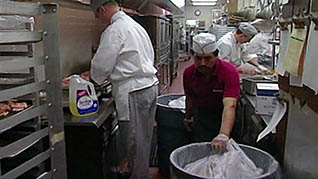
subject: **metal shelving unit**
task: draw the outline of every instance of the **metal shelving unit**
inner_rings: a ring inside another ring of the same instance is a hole
[[[66,160],[64,134],[64,123],[62,105],[62,98],[60,66],[58,29],[58,9],[56,4],[27,3],[7,1],[0,1],[0,15],[17,15],[43,18],[43,23],[42,30],[36,31],[32,28],[25,30],[0,30],[0,45],[23,45],[27,46],[28,52],[16,52],[12,51],[0,53],[0,72],[7,72],[3,75],[7,78],[19,76],[25,78],[31,79],[14,85],[14,81],[12,81],[13,85],[7,88],[0,88],[0,103],[14,99],[31,99],[32,103],[27,109],[0,119],[0,140],[4,134],[13,129],[21,135],[20,137],[10,141],[10,143],[0,146],[0,179],[6,179],[23,178],[24,174],[39,166],[45,166],[43,172],[34,177],[39,179],[46,178],[67,178],[66,173]],[[27,159],[23,161],[19,160],[15,161],[16,157],[27,152],[40,142],[45,144],[42,150]],[[26,132],[24,124],[31,121],[35,121],[35,130]],[[18,165],[4,172],[2,168],[8,161],[12,161]],[[44,116],[48,121],[48,127],[41,128],[39,124]],[[44,67],[44,80],[39,81],[39,67]],[[40,90],[47,94],[46,101],[40,103]],[[28,68],[29,74],[18,74],[14,72]],[[35,50],[43,50],[43,56],[39,57],[34,55]],[[42,43],[43,49],[36,49],[35,43]],[[2,56],[10,56],[10,58],[5,58]]]

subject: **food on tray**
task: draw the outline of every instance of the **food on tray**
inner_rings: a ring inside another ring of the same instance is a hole
[[[21,111],[28,107],[28,106],[26,102],[12,102],[10,103],[9,101],[10,105],[10,106],[12,110],[13,111],[18,112],[16,111]]]
[[[11,101],[7,101],[9,102],[4,102],[0,103],[0,116],[6,116],[11,112],[18,112],[23,110],[27,108],[28,106],[26,102],[21,102]]]
[[[8,115],[8,114],[11,109],[11,108],[8,104],[2,103],[0,103],[0,116],[4,116]]]

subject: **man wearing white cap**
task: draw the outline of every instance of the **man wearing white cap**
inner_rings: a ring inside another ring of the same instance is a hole
[[[118,148],[118,152],[125,151],[125,158],[121,163],[120,168],[121,172],[125,172],[133,179],[149,179],[149,164],[150,148],[154,123],[158,90],[157,88],[158,80],[155,74],[157,71],[154,67],[154,53],[152,44],[148,35],[144,28],[130,17],[120,10],[117,2],[110,0],[91,0],[91,5],[96,17],[108,25],[104,32],[102,33],[98,49],[91,63],[90,75],[93,80],[98,83],[102,83],[108,78],[112,84],[112,93],[115,100],[117,115],[119,122],[122,147]]]
[[[228,33],[219,39],[217,43],[218,48],[220,52],[219,56],[223,59],[228,61],[235,65],[238,69],[240,73],[255,74],[257,70],[262,72],[263,71],[267,71],[267,69],[258,63],[256,54],[251,54],[246,51],[245,43],[249,42],[253,37],[254,36],[258,33],[254,26],[249,23],[241,23],[237,29],[237,30]],[[250,65],[246,64],[248,63],[252,65]]]
[[[187,129],[193,131],[195,142],[210,141],[213,148],[219,152],[223,152],[225,149],[235,121],[236,103],[240,96],[240,87],[239,74],[236,68],[230,63],[224,60],[218,59],[218,50],[216,44],[216,39],[214,35],[207,33],[202,33],[193,37],[193,56],[194,64],[186,69],[183,76],[183,82],[186,99],[186,111],[184,123]],[[193,127],[191,127],[192,121],[193,123]]]
[[[272,66],[273,62],[272,53],[273,46],[269,43],[268,43],[272,38],[273,34],[272,32],[274,23],[269,20],[259,19],[254,20],[251,24],[260,32],[252,38],[247,47],[247,52],[251,54],[256,54],[258,57],[258,62],[268,68],[273,68]]]

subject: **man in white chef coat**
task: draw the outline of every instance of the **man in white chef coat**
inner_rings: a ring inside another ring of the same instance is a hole
[[[130,17],[120,10],[117,2],[110,0],[91,0],[91,5],[96,17],[108,25],[102,34],[100,39],[100,43],[97,51],[91,62],[90,76],[96,83],[102,83],[108,78],[112,84],[112,93],[115,100],[117,115],[120,127],[120,135],[123,140],[123,145],[119,150],[124,149],[127,153],[125,159],[121,164],[122,170],[130,174],[130,178],[146,179],[150,178],[149,173],[149,164],[150,148],[154,122],[158,92],[157,88],[158,80],[155,74],[157,71],[154,67],[154,53],[152,44],[148,35],[144,28]]]
[[[260,32],[252,38],[247,47],[247,52],[251,54],[257,54],[258,58],[258,63],[259,63],[268,68],[273,68],[273,60],[272,55],[273,45],[268,42],[273,38],[273,32],[272,34],[274,24],[271,21],[262,19],[255,19],[251,24]]]
[[[267,68],[266,68],[258,63],[256,54],[251,54],[246,51],[246,43],[250,41],[257,33],[257,31],[255,27],[249,23],[241,23],[235,31],[231,32],[229,32],[219,39],[217,43],[218,48],[220,53],[219,52],[219,57],[224,60],[226,60],[230,62],[234,65],[236,66],[240,73],[253,74],[255,74],[257,70],[258,71],[267,71]]]

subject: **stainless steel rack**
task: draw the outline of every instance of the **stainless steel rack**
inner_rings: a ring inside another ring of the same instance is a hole
[[[0,53],[0,72],[5,71],[8,78],[17,76],[17,73],[6,71],[18,71],[23,69],[27,69],[31,72],[25,76],[31,79],[8,88],[0,89],[0,102],[16,99],[22,99],[30,95],[32,100],[32,105],[23,111],[8,116],[0,120],[0,140],[3,134],[14,128],[19,131],[23,129],[22,124],[34,120],[40,122],[43,115],[48,121],[48,127],[43,128],[39,127],[34,131],[13,141],[9,144],[0,146],[0,179],[12,179],[20,177],[34,168],[41,165],[45,165],[45,171],[34,177],[39,179],[46,178],[67,178],[66,173],[66,160],[64,134],[64,123],[62,105],[61,74],[60,70],[59,43],[59,39],[58,34],[59,30],[57,18],[58,14],[58,8],[56,4],[27,3],[7,1],[0,1],[0,15],[17,15],[43,18],[42,30],[37,31],[32,28],[25,30],[0,30],[0,45],[26,45],[29,52],[25,53],[20,53],[10,52]],[[19,165],[7,171],[3,172],[2,168],[7,160],[11,160],[21,154],[27,151],[41,141],[48,144],[43,150],[24,161],[19,161]],[[40,102],[39,91],[45,91],[47,95],[45,102]],[[39,75],[39,68],[44,67],[44,80],[40,80]],[[43,56],[37,56],[33,54],[37,50],[43,50]],[[42,48],[36,49],[35,45],[40,43]],[[1,56],[11,56],[8,59]]]

